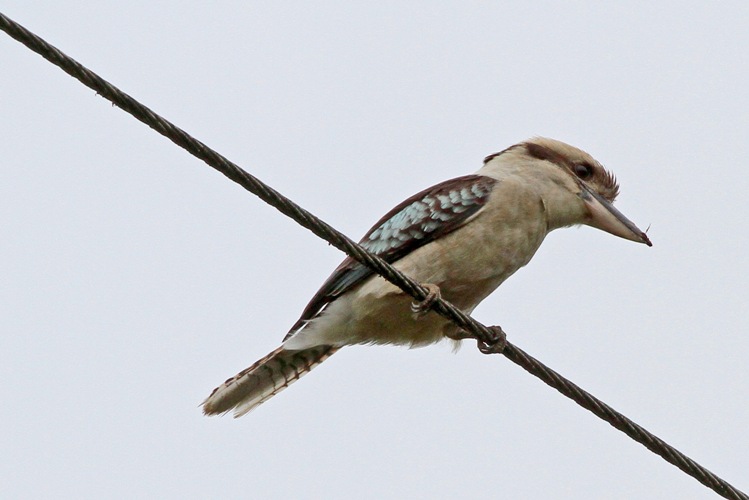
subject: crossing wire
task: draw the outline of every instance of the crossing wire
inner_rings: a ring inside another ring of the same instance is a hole
[[[189,152],[300,224],[380,275],[417,300],[425,300],[429,291],[375,255],[368,252],[356,243],[323,221],[285,197],[218,153],[154,112],[0,12],[0,29],[108,100]],[[611,425],[725,498],[740,500],[749,500],[747,495],[670,445],[509,342],[503,341],[496,351],[506,357]],[[498,327],[487,327],[464,313],[445,300],[437,298],[431,308],[470,334],[483,346],[482,352],[488,352],[487,347],[496,346]]]

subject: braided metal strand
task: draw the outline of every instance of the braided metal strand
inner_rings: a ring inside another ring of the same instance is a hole
[[[155,130],[297,222],[380,275],[419,301],[428,297],[428,290],[403,274],[378,257],[370,253],[323,221],[268,186],[201,142],[191,136],[43,40],[0,13],[0,28],[10,36],[40,55],[139,120]],[[563,394],[598,416],[714,491],[727,499],[749,500],[748,496],[629,419],[507,341],[502,354]],[[494,345],[497,341],[497,331],[486,327],[441,298],[437,298],[431,308],[452,321],[484,345]]]

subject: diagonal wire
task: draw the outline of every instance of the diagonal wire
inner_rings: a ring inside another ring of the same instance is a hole
[[[172,141],[297,222],[380,275],[419,301],[427,298],[428,290],[375,255],[368,252],[352,240],[245,171],[235,164],[137,101],[23,27],[0,13],[0,29],[108,100]],[[740,500],[749,500],[747,495],[648,431],[512,344],[507,342],[500,353],[561,393],[579,404],[678,468],[725,498]],[[485,326],[446,301],[437,298],[431,308],[453,322],[485,346],[496,343],[496,330]]]

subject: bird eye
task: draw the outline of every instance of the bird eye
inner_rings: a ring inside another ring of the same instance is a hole
[[[593,167],[588,164],[576,164],[573,168],[575,175],[582,180],[586,180],[590,178],[593,174]]]

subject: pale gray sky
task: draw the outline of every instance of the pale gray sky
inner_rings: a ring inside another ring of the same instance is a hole
[[[400,200],[436,182],[478,170],[484,156],[535,134],[553,137],[584,148],[617,174],[623,190],[617,206],[642,228],[651,224],[652,249],[587,228],[558,231],[549,237],[535,258],[477,309],[476,319],[504,327],[512,341],[740,488],[749,491],[749,342],[747,234],[749,133],[748,2],[496,2],[324,2],[145,2],[0,1],[2,11],[355,239]],[[346,349],[288,390],[243,419],[202,417],[198,404],[217,384],[274,348],[342,254],[139,123],[2,33],[0,40],[0,130],[4,176],[0,185],[0,422],[0,496],[4,498],[500,498],[609,499],[716,498],[708,489],[499,356],[483,357],[471,343],[454,355],[447,345],[411,350],[388,347]]]

